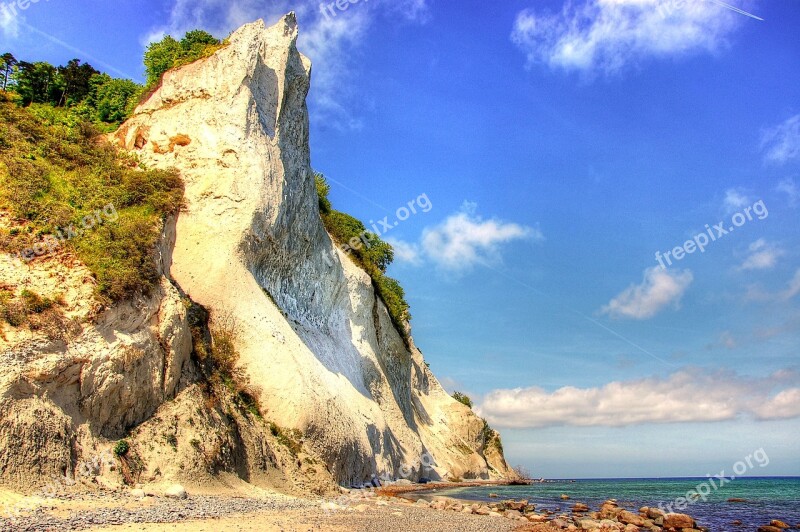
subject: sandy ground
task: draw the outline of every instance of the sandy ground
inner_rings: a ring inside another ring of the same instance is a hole
[[[197,487],[189,490],[190,497],[182,501],[170,500],[157,496],[134,498],[125,493],[81,495],[74,498],[27,498],[37,509],[24,512],[16,522],[0,522],[0,530],[31,532],[58,530],[129,531],[183,531],[187,532],[258,531],[276,531],[297,532],[302,531],[457,532],[514,530],[520,523],[503,518],[439,511],[415,504],[405,498],[374,494],[366,498],[301,499],[257,488],[232,490],[224,495]],[[16,503],[23,497],[0,489],[0,503]],[[261,503],[256,511],[248,503]],[[421,487],[416,487],[399,491],[416,491]],[[333,507],[322,505],[336,503]]]

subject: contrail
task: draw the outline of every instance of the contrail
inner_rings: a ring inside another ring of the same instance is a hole
[[[118,69],[87,53],[82,50],[71,45],[61,40],[56,37],[34,27],[20,20],[20,24],[29,30],[40,35],[56,44],[61,46],[70,51],[79,55],[83,60],[89,60],[93,63],[102,67],[109,71],[128,79],[135,79],[134,77]]]
[[[764,19],[745,11],[728,4],[719,0],[707,0],[710,2],[720,6],[731,10],[735,12],[749,17],[760,21],[764,21]]]

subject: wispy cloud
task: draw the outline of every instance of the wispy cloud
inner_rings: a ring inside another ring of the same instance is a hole
[[[422,251],[419,245],[413,243],[409,243],[392,237],[387,237],[383,239],[392,246],[394,250],[394,257],[395,261],[417,266],[423,263]]]
[[[425,23],[430,16],[426,0],[365,1],[349,5],[345,11],[334,9],[333,15],[323,16],[319,0],[303,0],[291,2],[287,0],[264,2],[260,0],[173,0],[169,21],[163,25],[152,28],[142,39],[144,45],[167,35],[180,36],[187,31],[196,28],[206,29],[218,37],[224,37],[243,24],[262,18],[270,25],[288,11],[296,11],[300,26],[298,48],[314,62],[312,87],[310,93],[311,107],[317,121],[342,129],[357,129],[362,123],[355,110],[360,96],[353,81],[352,53],[360,46],[377,16],[387,16],[414,23]]]
[[[792,299],[800,293],[800,268],[795,273],[793,277],[789,282],[785,290],[780,293],[780,298],[784,300],[788,300]]]
[[[720,341],[721,345],[728,349],[735,349],[738,344],[732,333],[729,331],[724,331],[720,336]]]
[[[785,288],[776,292],[766,290],[760,285],[752,285],[748,287],[745,296],[745,300],[751,301],[770,302],[785,302],[790,300],[800,294],[800,269],[797,269],[793,276],[788,282]]]
[[[743,190],[734,188],[726,190],[723,202],[723,209],[726,215],[732,214],[739,211],[746,206],[748,206],[752,203],[750,199]]]
[[[773,268],[776,264],[778,259],[785,254],[785,251],[778,246],[768,242],[762,238],[752,243],[748,249],[748,255],[740,267],[743,270],[765,270]]]
[[[790,178],[786,178],[780,182],[776,188],[777,191],[786,194],[790,206],[795,207],[800,203],[800,190],[794,180]]]
[[[772,163],[781,164],[785,163],[800,156],[800,114],[791,117],[782,123],[774,127],[768,128],[762,131],[761,147],[764,152],[765,161]]]
[[[752,379],[727,371],[710,372],[697,368],[686,368],[665,378],[655,377],[636,380],[611,382],[601,387],[588,388],[564,387],[551,392],[538,387],[495,390],[486,395],[476,410],[494,426],[512,428],[532,428],[550,426],[623,426],[654,423],[712,422],[734,420],[744,416],[760,420],[785,419],[800,417],[800,376],[795,371],[781,370],[766,378]]]
[[[645,270],[642,283],[630,286],[601,309],[602,313],[615,318],[623,318],[641,320],[652,318],[667,307],[677,308],[685,292],[693,280],[693,275],[690,270],[674,271],[655,266]]]
[[[796,312],[792,315],[791,315],[780,324],[757,328],[754,333],[755,337],[761,340],[776,338],[785,334],[791,334],[793,335],[800,332],[800,313]]]
[[[5,5],[0,5],[0,30],[5,37],[13,39],[19,36],[19,30],[18,17],[13,15],[10,9],[5,8]]]
[[[719,2],[689,1],[679,5],[659,0],[585,0],[566,3],[559,14],[551,14],[537,8],[525,9],[517,15],[511,39],[527,55],[528,65],[544,64],[554,69],[595,73],[615,74],[647,58],[664,58],[703,52],[714,53],[726,46],[728,37],[745,19]]]

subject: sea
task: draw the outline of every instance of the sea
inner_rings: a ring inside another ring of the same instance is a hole
[[[642,506],[658,507],[672,504],[675,512],[689,514],[697,520],[698,524],[714,532],[733,532],[754,531],[758,526],[767,525],[775,518],[794,526],[800,525],[800,477],[741,477],[727,480],[723,485],[721,479],[697,478],[594,479],[574,480],[551,480],[523,486],[500,486],[439,489],[435,494],[464,500],[495,502],[510,499],[526,499],[539,510],[544,509],[569,513],[571,506],[577,502],[585,503],[595,512],[605,500],[615,498],[620,506],[635,512]],[[683,509],[676,508],[675,501],[681,497],[686,498],[688,492],[703,493],[703,497],[690,494],[690,500]],[[728,502],[729,499],[744,499],[746,502]],[[562,495],[569,495],[569,500],[561,500]],[[498,495],[498,498],[489,498],[490,493]],[[743,524],[733,525],[738,520]]]

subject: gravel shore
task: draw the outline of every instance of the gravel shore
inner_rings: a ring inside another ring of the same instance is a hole
[[[155,531],[166,530],[198,532],[283,530],[288,531],[306,531],[310,530],[404,532],[459,531],[470,532],[513,530],[517,524],[505,519],[438,511],[398,499],[376,498],[350,501],[333,509],[324,507],[322,500],[295,499],[282,496],[253,498],[221,496],[192,496],[183,500],[150,497],[134,501],[130,497],[111,496],[107,497],[72,498],[67,501],[53,500],[61,504],[46,504],[15,520],[0,519],[0,531],[31,532],[82,530],[111,531],[120,530]]]

